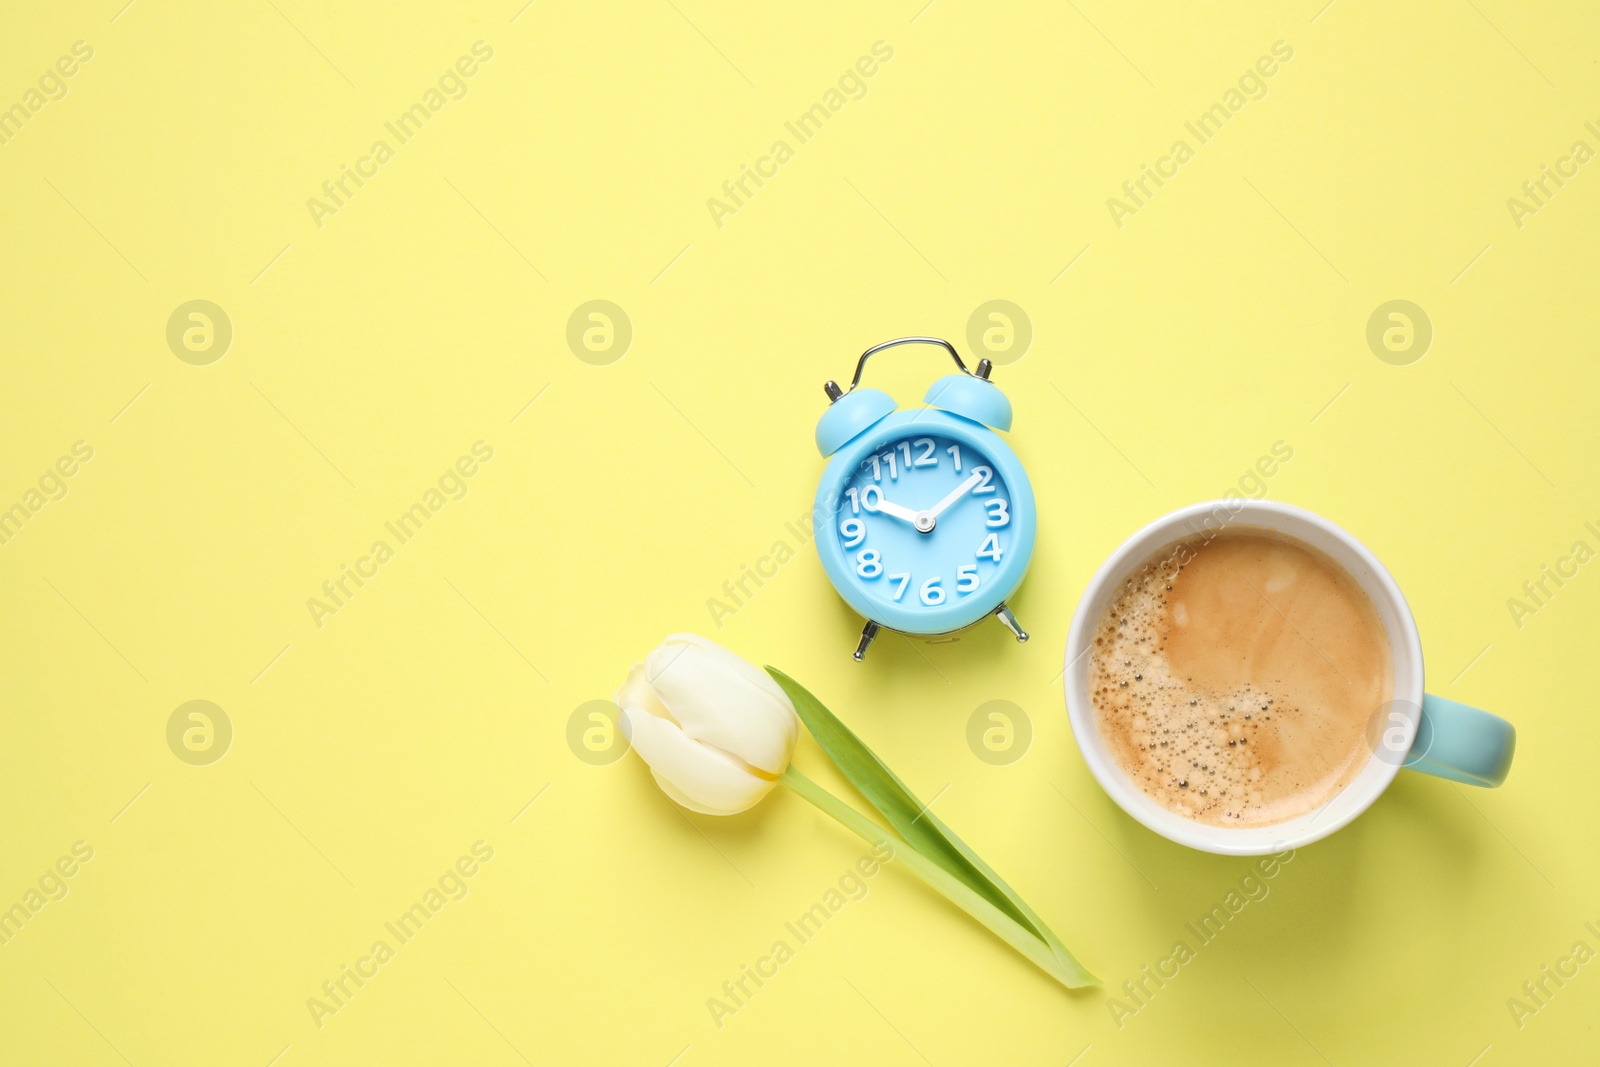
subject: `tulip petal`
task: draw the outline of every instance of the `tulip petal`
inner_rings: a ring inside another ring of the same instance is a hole
[[[650,767],[658,784],[674,801],[691,810],[710,815],[731,815],[749,809],[774,787],[775,782],[757,777],[716,750],[692,739],[673,722],[650,714],[635,705],[623,708],[619,723],[634,749]]]
[[[697,634],[684,632],[667,635],[661,645],[689,645],[700,649],[721,660],[727,669],[742,676],[752,684],[770,693],[774,698],[787,703],[789,699],[780,686],[764,671],[725,647],[710,639]]]
[[[620,709],[633,705],[657,717],[670,718],[669,712],[646,678],[644,664],[634,663],[623,685],[614,694],[613,701]]]
[[[646,658],[645,675],[652,690],[688,737],[711,745],[769,775],[778,776],[788,766],[798,735],[798,720],[789,699],[769,677],[736,654],[696,634],[671,635]]]

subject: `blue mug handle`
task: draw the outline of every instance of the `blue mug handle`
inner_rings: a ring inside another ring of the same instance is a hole
[[[1502,784],[1508,774],[1515,750],[1516,732],[1511,722],[1483,710],[1430,694],[1425,694],[1416,737],[1402,767],[1461,783],[1483,787],[1496,787]]]

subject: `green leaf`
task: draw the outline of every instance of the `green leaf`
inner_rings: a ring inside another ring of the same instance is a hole
[[[797,794],[876,847],[889,849],[884,858],[907,869],[991,931],[1024,957],[1067,988],[1076,989],[1099,984],[1097,979],[1079,966],[1067,954],[1063,959],[1051,946],[997,908],[987,899],[887,829],[883,828],[806,777],[791,762],[779,779]]]
[[[765,668],[790,698],[799,716],[838,769],[909,845],[960,881],[1045,944],[1064,967],[1092,979],[1053,932],[1007,883],[915,796],[895,774],[860,739],[804,687],[774,667]]]

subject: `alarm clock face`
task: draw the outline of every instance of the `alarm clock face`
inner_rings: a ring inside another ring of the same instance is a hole
[[[960,628],[993,611],[1018,585],[1032,547],[1033,497],[1013,453],[993,435],[956,432],[946,418],[913,420],[857,450],[853,470],[844,473],[833,508],[831,536],[839,551],[828,552],[850,588],[841,590],[863,615],[908,632],[938,633]]]

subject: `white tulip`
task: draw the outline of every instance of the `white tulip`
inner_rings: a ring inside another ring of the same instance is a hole
[[[800,727],[792,702],[766,673],[716,643],[693,634],[675,634],[651,651],[643,664],[635,664],[614,698],[621,711],[619,725],[636,752],[644,759],[661,789],[678,804],[703,814],[732,815],[752,807],[774,787],[790,762]]]

